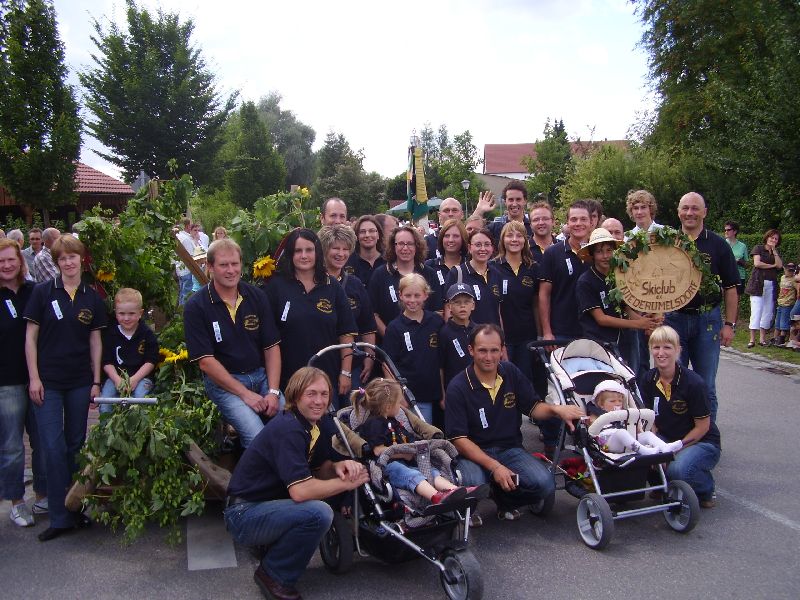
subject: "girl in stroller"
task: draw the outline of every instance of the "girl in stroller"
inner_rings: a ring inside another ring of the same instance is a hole
[[[634,437],[625,427],[621,420],[605,426],[595,438],[601,450],[613,453],[621,454],[629,452],[645,455],[650,455],[660,453],[677,452],[683,447],[680,440],[670,443],[665,442],[651,431],[640,432]],[[626,390],[617,380],[609,379],[599,383],[595,388],[592,401],[596,409],[590,409],[590,423],[597,419],[599,415],[618,410],[623,411],[627,408],[626,400],[627,394]]]
[[[369,417],[356,431],[367,443],[375,456],[379,457],[388,446],[399,444],[414,442],[420,439],[414,432],[409,432],[397,419],[403,397],[402,387],[394,380],[380,378],[372,381],[365,388],[353,392],[351,400],[354,407],[364,406],[369,413]],[[433,482],[428,482],[423,474],[410,462],[414,457],[410,455],[398,454],[385,466],[384,473],[393,487],[414,492],[430,501],[431,504],[460,503],[467,498],[484,497],[488,496],[488,486],[483,490],[476,487],[464,488],[456,485],[440,475],[436,469],[432,470]]]

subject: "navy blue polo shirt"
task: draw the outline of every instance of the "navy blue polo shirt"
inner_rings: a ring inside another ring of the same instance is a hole
[[[445,264],[444,259],[440,257],[440,258],[429,259],[425,263],[425,265],[433,270],[436,276],[436,282],[438,285],[438,291],[442,299],[446,298],[446,284],[448,276],[452,269]],[[461,265],[465,264],[462,258]]]
[[[397,444],[410,443],[418,440],[418,438],[413,432],[409,432],[395,417],[370,416],[362,425],[358,427],[357,432],[371,448],[374,448],[383,445],[388,447]]]
[[[386,325],[401,313],[399,305],[399,283],[402,276],[393,265],[385,264],[375,270],[367,287],[374,311]],[[421,274],[428,283],[432,291],[425,304],[425,309],[432,311],[441,311],[443,307],[443,297],[439,292],[439,286],[438,279],[434,271],[429,267],[423,265],[415,267],[415,272]]]
[[[659,379],[658,370],[654,368],[641,375],[638,382],[644,404],[648,408],[653,409],[656,413],[655,423],[659,436],[670,442],[682,439],[695,426],[695,419],[707,417],[711,419],[709,430],[700,441],[708,442],[721,447],[721,438],[719,430],[711,415],[711,409],[706,386],[702,378],[693,371],[678,363],[671,386],[670,400],[666,399],[663,393],[656,385]]]
[[[329,276],[324,284],[318,284],[308,293],[302,283],[295,279],[290,279],[279,273],[267,280],[265,288],[280,336],[282,364],[281,375],[281,387],[284,388],[292,374],[304,366],[315,353],[329,345],[338,344],[340,336],[350,335],[356,337],[358,333],[348,298],[340,284]],[[341,365],[340,351],[326,353],[315,365],[326,373],[335,387],[338,381]]]
[[[288,488],[293,484],[311,479],[312,473],[332,457],[330,428],[324,423],[331,418],[328,414],[319,421],[320,433],[312,449],[311,425],[298,411],[286,410],[273,417],[255,437],[238,462],[229,482],[228,495],[240,497],[252,502],[275,500],[290,498]]]
[[[540,264],[544,253],[544,251],[541,247],[537,245],[533,236],[530,236],[529,242],[532,254],[535,261]],[[555,236],[551,236],[552,240],[552,244],[558,243]]]
[[[438,229],[437,231],[429,234],[425,235],[424,239],[426,243],[428,251],[427,258],[429,260],[435,259],[440,257],[440,253],[438,249]]]
[[[123,371],[129,375],[133,375],[146,363],[158,364],[159,360],[159,346],[157,338],[151,329],[144,323],[140,321],[133,335],[128,339],[122,332],[119,325],[115,323],[104,331],[103,340],[103,351],[102,366],[111,365]]]
[[[495,264],[500,277],[500,293],[501,299],[500,310],[503,320],[506,343],[515,344],[535,340],[538,334],[536,324],[534,309],[538,302],[538,267],[535,262],[530,265],[521,264],[516,274],[505,257],[499,257],[491,261]]]
[[[265,368],[263,351],[281,342],[275,326],[269,302],[263,291],[254,286],[240,281],[238,288],[242,301],[237,310],[235,321],[231,318],[227,304],[221,299],[212,282],[200,289],[190,297],[184,308],[184,332],[190,360],[195,361],[205,357],[215,357],[229,373],[236,374],[248,373],[259,368]]]
[[[472,358],[468,350],[468,339],[470,334],[475,327],[475,323],[471,321],[465,326],[459,325],[451,318],[442,327],[439,333],[439,364],[443,374],[443,381],[445,389],[453,378],[472,363]]]
[[[25,385],[29,384],[29,379],[24,347],[27,326],[27,322],[23,317],[29,300],[36,284],[25,280],[19,288],[16,293],[5,287],[0,287],[0,337],[3,341],[5,350],[2,361],[0,361],[0,386]]]
[[[343,269],[346,273],[357,276],[366,288],[368,284],[374,270],[385,264],[383,256],[379,255],[372,265],[367,261],[362,258],[354,251],[350,256]]]
[[[105,305],[96,291],[84,283],[79,285],[72,300],[64,288],[62,278],[58,277],[36,285],[25,309],[24,318],[39,325],[37,353],[39,376],[45,387],[64,390],[91,385],[93,381],[89,341],[91,331],[104,328],[107,323],[107,313]]]
[[[734,287],[740,283],[740,279],[736,261],[730,246],[722,237],[710,231],[704,227],[699,236],[695,241],[698,251],[710,259],[710,268],[712,273],[720,276],[722,289]],[[694,297],[683,309],[697,309],[705,303],[703,298],[698,292]],[[720,304],[722,299],[721,294],[707,299],[709,304],[716,306]]]
[[[347,274],[338,281],[342,286],[349,301],[350,306],[359,336],[376,333],[377,328],[371,303],[365,287],[358,277]]]
[[[501,362],[498,367],[498,374],[502,377],[503,381],[494,401],[475,373],[473,365],[456,375],[447,387],[445,412],[446,436],[451,440],[466,437],[483,449],[492,448],[506,449],[522,447],[522,435],[521,431],[522,415],[529,416],[540,401],[531,383],[516,366],[509,362]]]
[[[502,231],[502,229],[510,220],[507,214],[504,214],[500,219],[494,220],[487,225],[487,228],[492,235],[495,249],[498,247],[500,235]],[[528,215],[524,215],[523,219],[523,223],[529,238],[533,237],[533,232]]]
[[[598,308],[608,316],[619,318],[621,317],[608,299],[609,289],[604,276],[592,266],[578,278],[575,291],[577,297],[580,314],[579,320],[583,331],[583,336],[601,342],[608,342],[619,343],[621,329],[612,327],[600,326],[591,314],[591,310]]]
[[[401,375],[407,379],[407,385],[413,393],[417,401],[423,403],[435,403],[441,401],[441,382],[437,366],[439,362],[439,332],[444,322],[442,318],[436,313],[426,310],[421,323],[402,314],[388,324],[381,346],[395,364]]]
[[[489,261],[487,271],[487,279],[473,270],[468,260],[461,265],[450,270],[444,289],[448,289],[452,285],[458,283],[458,272],[460,266],[462,282],[472,287],[475,298],[475,308],[471,316],[472,321],[478,324],[492,323],[500,326],[501,279],[500,274],[495,263]]]
[[[550,299],[550,318],[551,330],[556,337],[568,337],[579,338],[582,334],[582,329],[579,322],[579,309],[575,289],[578,278],[588,269],[588,265],[582,261],[572,249],[567,239],[550,247],[544,253],[539,269],[539,280],[552,283],[552,289]]]

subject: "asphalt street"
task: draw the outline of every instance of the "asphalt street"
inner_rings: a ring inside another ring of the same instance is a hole
[[[618,521],[611,545],[601,553],[587,548],[578,538],[575,522],[576,500],[561,490],[552,513],[544,520],[526,513],[518,522],[498,522],[491,501],[480,504],[485,526],[472,531],[471,547],[482,566],[486,598],[521,599],[643,598],[656,599],[729,598],[799,598],[800,492],[798,435],[800,395],[800,374],[778,375],[762,369],[765,365],[724,352],[717,381],[720,404],[718,423],[723,435],[723,456],[716,470],[718,507],[703,511],[696,530],[683,536],[669,529],[660,514]],[[163,532],[153,527],[134,545],[122,546],[119,537],[100,526],[43,544],[35,537],[46,525],[46,519],[29,529],[18,528],[8,520],[9,502],[0,503],[0,598],[160,598],[183,599],[262,597],[251,579],[255,561],[245,548],[236,548],[236,567],[189,571],[186,542],[174,547],[165,544]],[[421,560],[388,566],[370,558],[357,558],[352,572],[338,576],[327,573],[317,555],[299,586],[305,598],[444,598],[436,570]],[[534,429],[526,424],[526,437],[534,450],[538,445]],[[209,506],[210,519],[220,512],[220,506]]]

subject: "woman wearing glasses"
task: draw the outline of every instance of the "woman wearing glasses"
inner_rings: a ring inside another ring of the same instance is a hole
[[[442,300],[435,272],[424,264],[427,254],[427,244],[413,226],[405,225],[393,229],[389,236],[384,256],[386,264],[375,270],[371,276],[368,288],[380,337],[384,336],[387,324],[399,315],[401,311],[399,304],[399,283],[402,276],[415,272],[423,276],[433,290],[425,304],[425,310],[442,312]]]

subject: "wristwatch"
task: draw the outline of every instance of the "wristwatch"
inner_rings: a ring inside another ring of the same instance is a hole
[[[268,395],[270,395],[271,394],[277,396],[275,397],[280,397],[280,393],[281,393],[279,389],[271,388],[269,389],[268,390]]]
[[[724,320],[724,325],[730,326],[731,328],[735,329],[736,324],[735,322],[725,321]]]
[[[340,374],[348,378],[352,378],[352,376],[351,371],[348,371],[343,369],[343,370],[340,371]]]

